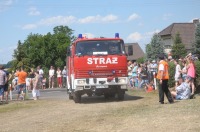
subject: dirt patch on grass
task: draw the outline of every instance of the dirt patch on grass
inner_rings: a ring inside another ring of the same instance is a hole
[[[0,105],[0,121],[1,131],[6,131],[11,132],[15,131],[34,132],[42,131],[43,132],[86,132],[100,132],[104,131],[109,132],[116,131],[120,132],[122,131],[126,132],[139,131],[175,131],[173,132],[181,131],[185,132],[192,131],[200,131],[200,123],[199,119],[200,115],[200,97],[198,96],[194,99],[191,100],[177,101],[173,104],[167,104],[167,100],[163,106],[158,103],[158,96],[157,92],[147,93],[143,91],[134,91],[128,91],[124,101],[117,101],[114,99],[110,99],[106,101],[103,97],[91,97],[93,98],[84,97],[81,104],[76,104],[70,100],[47,100],[16,102],[12,102],[6,105]]]

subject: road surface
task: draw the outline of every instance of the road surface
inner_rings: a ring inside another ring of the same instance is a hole
[[[69,100],[68,99],[67,89],[65,88],[49,88],[51,89],[40,90],[40,99],[65,99]],[[16,100],[17,96],[17,91],[12,91],[12,100]],[[32,96],[32,92],[30,91],[29,90],[28,95],[29,99],[33,99]],[[9,93],[9,98],[10,100],[10,96],[11,96]]]

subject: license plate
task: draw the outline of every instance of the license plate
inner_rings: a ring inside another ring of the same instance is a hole
[[[108,86],[100,85],[98,86],[95,87],[97,88],[108,88]]]

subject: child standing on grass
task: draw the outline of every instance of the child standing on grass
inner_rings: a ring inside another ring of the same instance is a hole
[[[46,78],[44,77],[42,81],[42,88],[45,89],[46,89]]]
[[[38,100],[40,95],[39,89],[41,85],[40,81],[41,82],[40,80],[39,71],[36,71],[35,73],[35,77],[33,81],[33,88],[32,93],[34,100]]]

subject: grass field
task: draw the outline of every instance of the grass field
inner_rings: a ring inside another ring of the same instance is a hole
[[[155,132],[159,131],[166,132],[200,132],[200,96],[198,96],[194,99],[179,101],[177,101],[173,104],[169,104],[165,97],[165,105],[158,104],[158,95],[157,91],[150,93],[146,93],[141,90],[129,90],[126,94],[125,101],[116,101],[116,99],[112,99],[106,100],[102,97],[83,97],[81,104],[75,104],[73,101],[65,99],[53,100],[41,100],[35,101],[31,100],[22,102],[11,102],[8,104],[0,105],[0,121],[1,131],[11,132],[15,131],[34,132],[42,131],[43,132],[113,132],[141,132]]]

